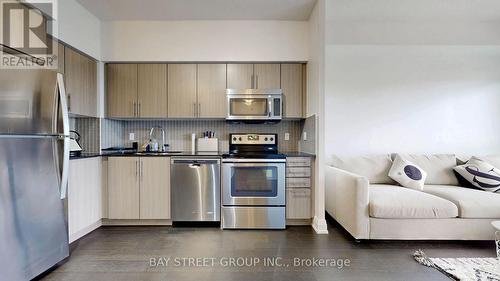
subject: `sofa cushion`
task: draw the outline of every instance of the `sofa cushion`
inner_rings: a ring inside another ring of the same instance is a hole
[[[466,164],[460,165],[454,168],[455,172],[458,174],[457,177],[461,183],[460,177],[468,181],[469,185],[462,185],[465,187],[470,187],[471,184],[473,187],[487,191],[494,192],[500,191],[500,169],[478,158],[472,157]]]
[[[459,210],[459,216],[462,218],[487,218],[500,219],[500,194],[487,192],[473,189],[455,186],[437,185],[426,185],[424,188],[424,192],[430,194],[446,199],[456,204]]]
[[[377,185],[370,185],[369,194],[369,209],[370,217],[381,218],[415,219],[432,218],[453,218],[458,216],[458,209],[456,205],[449,201],[439,197],[419,191],[393,185]]]
[[[447,185],[458,185],[458,181],[452,169],[457,165],[457,160],[455,155],[451,154],[420,155],[414,154],[400,154],[402,158],[403,158],[417,165],[427,173],[426,184]]]
[[[389,176],[404,187],[410,188],[418,190],[422,190],[424,186],[425,180],[427,175],[425,171],[413,163],[400,157],[401,156],[397,155],[389,172]]]
[[[363,156],[349,157],[345,157],[333,156],[333,166],[367,178],[370,183],[379,184],[391,184],[395,183],[388,175],[390,169],[392,164],[392,160],[389,154],[384,155]]]

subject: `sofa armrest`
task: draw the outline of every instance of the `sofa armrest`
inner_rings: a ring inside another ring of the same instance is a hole
[[[369,239],[369,182],[366,178],[328,165],[325,172],[326,179],[325,180],[325,203],[326,211],[356,239]]]

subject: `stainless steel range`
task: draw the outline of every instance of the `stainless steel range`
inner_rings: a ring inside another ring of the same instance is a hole
[[[278,147],[277,134],[230,134],[230,153],[223,155],[222,174],[222,227],[226,229],[285,229],[285,172],[286,156],[278,153]]]

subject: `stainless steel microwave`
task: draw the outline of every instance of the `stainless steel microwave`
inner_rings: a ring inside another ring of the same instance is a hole
[[[232,121],[253,122],[257,121],[264,122],[279,122],[282,118],[282,89],[226,89],[227,101],[227,115],[226,120]]]

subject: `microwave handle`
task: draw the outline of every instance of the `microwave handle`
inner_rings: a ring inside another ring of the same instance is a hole
[[[268,107],[269,105],[268,117],[272,117],[274,115],[273,112],[274,114],[273,109],[273,99],[271,98],[272,99],[268,99]]]

